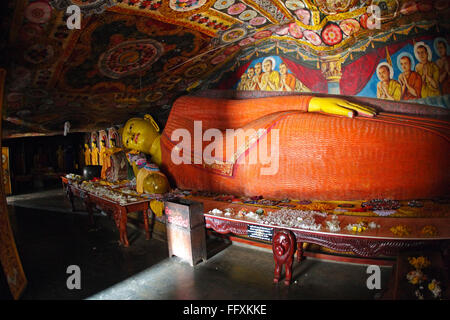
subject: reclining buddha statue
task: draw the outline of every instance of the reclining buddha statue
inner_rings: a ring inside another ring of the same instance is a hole
[[[200,190],[246,196],[259,196],[278,199],[284,198],[299,199],[332,200],[393,199],[399,200],[444,197],[450,195],[450,122],[446,119],[438,119],[390,113],[377,114],[375,109],[337,98],[298,95],[237,100],[184,96],[175,101],[162,135],[151,117],[130,119],[123,128],[123,142],[125,147],[152,155],[153,160],[178,188]]]

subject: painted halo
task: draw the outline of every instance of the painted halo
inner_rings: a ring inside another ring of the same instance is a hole
[[[274,58],[272,57],[267,57],[262,61],[262,65],[264,69],[264,63],[269,60],[272,62],[272,70],[274,70],[276,65],[276,62]],[[264,72],[266,71],[264,70],[263,70]]]
[[[51,17],[51,13],[52,9],[50,5],[46,2],[42,1],[38,1],[36,2],[30,3],[25,10],[25,16],[30,22],[39,24],[48,22],[49,21]]]
[[[417,48],[422,45],[423,46],[426,48],[428,55],[428,61],[431,61],[432,59],[432,53],[431,49],[427,44],[422,41],[421,41],[414,44],[414,53],[415,57],[419,62],[420,60],[417,53]]]
[[[415,61],[412,55],[413,54],[411,54],[407,52],[402,52],[397,58],[397,66],[401,73],[402,72],[403,72],[400,61],[403,57],[408,57],[410,59],[411,65],[411,69],[412,71],[415,70]]]
[[[226,9],[235,3],[235,0],[217,0],[214,4],[214,6],[213,7],[218,10],[221,10]]]
[[[146,40],[126,41],[121,43],[101,55],[98,62],[99,69],[102,74],[110,78],[115,79],[142,71],[148,70],[161,56],[164,50],[163,46],[157,41],[150,39],[144,39]]]
[[[376,69],[376,73],[379,80],[381,81],[381,80],[378,75],[379,68],[382,66],[384,66],[388,67],[388,68],[390,72],[390,79],[393,79],[394,75],[394,71],[391,65],[386,62],[383,62],[379,63]]]
[[[449,55],[450,53],[450,48],[448,43],[446,39],[442,37],[439,37],[434,40],[433,47],[438,56],[439,55],[438,46],[438,42],[443,42],[445,44],[446,48],[447,55]]]

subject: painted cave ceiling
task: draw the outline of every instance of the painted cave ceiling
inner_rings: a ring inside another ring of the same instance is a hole
[[[350,63],[368,51],[409,37],[448,29],[449,1],[354,0],[48,0],[6,0],[2,12],[2,41],[1,66],[7,70],[4,98],[3,119],[3,137],[62,133],[64,121],[71,121],[71,131],[91,131],[123,123],[130,117],[149,113],[163,124],[170,111],[171,104],[179,96],[196,90],[212,88],[229,72],[254,57],[274,54],[283,55],[309,68],[320,69],[320,61],[330,56],[340,55],[343,65]],[[65,10],[73,3],[81,9],[81,29],[70,29],[66,26],[70,15]],[[375,4],[380,11],[376,14],[367,8]]]

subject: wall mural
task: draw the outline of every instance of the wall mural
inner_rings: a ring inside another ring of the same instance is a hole
[[[236,86],[235,90],[246,90],[269,91],[284,91],[307,92],[311,92],[311,90],[302,83],[288,67],[281,57],[275,56],[271,56],[253,60],[246,70],[241,76],[241,79]]]
[[[427,35],[387,45],[369,50],[357,59],[343,63],[345,59],[343,55],[331,57],[325,57],[318,61],[315,69],[311,63],[307,64],[301,57],[294,58],[288,55],[253,56],[235,69],[234,74],[224,72],[222,79],[212,88],[237,90],[311,92],[337,94],[376,98],[397,101],[404,100],[449,108],[450,78],[449,68],[450,58],[450,48],[447,39],[443,36],[431,36]],[[271,40],[260,48],[270,48]],[[277,42],[277,53],[280,47]]]
[[[391,56],[389,56],[378,64],[375,72],[358,96],[374,97],[391,100],[414,100],[447,95],[450,93],[450,75],[449,71],[450,53],[450,48],[446,39],[442,37],[437,37],[406,45]]]

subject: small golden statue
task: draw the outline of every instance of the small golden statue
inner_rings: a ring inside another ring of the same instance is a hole
[[[99,165],[99,149],[98,149],[96,141],[95,141],[93,142],[92,142],[91,159],[91,164],[94,165]]]
[[[86,167],[87,165],[91,165],[92,161],[91,163],[91,151],[88,144],[83,145],[85,146],[84,155],[85,163]]]

